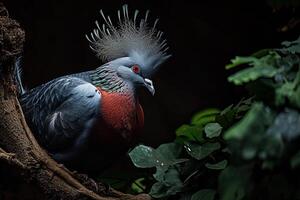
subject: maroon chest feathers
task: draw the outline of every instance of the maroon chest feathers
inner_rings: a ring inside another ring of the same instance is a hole
[[[96,122],[94,130],[97,138],[98,139],[105,143],[106,142],[111,144],[116,143],[131,142],[140,132],[144,124],[144,114],[141,106],[132,96],[121,93],[113,92],[107,92],[100,89],[101,93],[100,116],[98,121]]]

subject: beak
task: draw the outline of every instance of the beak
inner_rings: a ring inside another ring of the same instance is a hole
[[[144,80],[144,84],[145,86],[154,97],[155,92],[154,85],[153,87],[153,82],[149,79],[145,78]]]

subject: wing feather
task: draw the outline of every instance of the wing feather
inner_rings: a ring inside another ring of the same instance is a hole
[[[21,104],[27,121],[37,137],[40,143],[50,151],[59,151],[64,150],[71,146],[80,135],[83,134],[87,126],[87,122],[99,115],[101,95],[94,85],[80,78],[69,76],[65,76],[51,81],[45,84],[33,89],[27,93],[23,94],[20,99]]]

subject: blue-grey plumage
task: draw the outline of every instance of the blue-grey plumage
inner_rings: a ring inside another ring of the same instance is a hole
[[[128,8],[125,4],[123,8],[123,18],[118,11],[119,27],[113,26],[109,17],[105,17],[102,11],[100,12],[105,22],[108,27],[101,30],[97,21],[97,29],[87,38],[91,42],[91,46],[105,63],[94,70],[60,77],[28,91],[24,91],[21,83],[20,70],[16,70],[16,80],[20,89],[20,101],[27,121],[41,145],[49,151],[56,160],[64,163],[78,161],[78,156],[87,149],[96,149],[96,155],[92,159],[101,160],[100,164],[108,163],[108,159],[112,159],[113,155],[119,155],[137,135],[144,123],[144,117],[143,110],[138,100],[137,89],[144,86],[153,96],[155,91],[152,81],[148,78],[156,71],[158,66],[168,58],[165,40],[161,41],[162,32],[156,30],[157,19],[152,29],[147,27],[148,10],[145,16],[138,24],[137,16],[137,10],[132,21],[129,17]],[[80,163],[87,165],[88,161]]]
[[[101,99],[101,95],[97,88],[89,82],[88,75],[84,78],[77,78],[85,74],[77,74],[79,75],[67,76],[58,78],[31,90],[20,97],[20,101],[24,112],[31,124],[41,144],[51,151],[55,152],[70,148],[71,146],[81,133],[87,128],[86,123],[90,120],[96,117],[99,113]]]

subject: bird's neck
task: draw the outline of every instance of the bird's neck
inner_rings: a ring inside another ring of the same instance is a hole
[[[93,84],[100,90],[101,94],[101,123],[98,124],[102,125],[105,124],[105,126],[95,126],[95,133],[101,133],[103,134],[94,137],[101,137],[101,141],[103,141],[110,145],[113,142],[118,142],[120,138],[122,140],[131,141],[143,126],[144,122],[144,117],[143,110],[139,102],[133,86],[118,76],[114,69],[108,68],[102,66],[91,73],[91,79]]]
[[[104,91],[109,92],[114,92],[126,95],[132,96],[134,100],[136,96],[134,87],[128,82],[118,76],[116,71],[110,67],[102,66],[92,71],[90,75],[92,82],[92,84]]]

